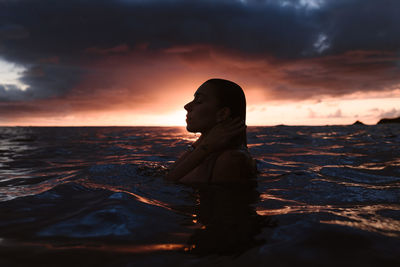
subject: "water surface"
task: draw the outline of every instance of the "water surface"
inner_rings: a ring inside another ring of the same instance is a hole
[[[399,266],[400,244],[400,134],[399,125],[379,125],[375,126],[277,127],[248,127],[249,150],[256,159],[259,172],[256,186],[243,187],[209,186],[193,187],[165,181],[166,168],[198,137],[178,127],[0,127],[0,263],[5,266],[34,264],[71,266],[75,264],[121,266],[159,265],[166,266],[233,266],[292,266],[302,264],[332,266],[342,265],[387,266]]]

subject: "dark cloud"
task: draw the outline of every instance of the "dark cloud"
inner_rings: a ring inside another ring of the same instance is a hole
[[[70,90],[78,81],[81,76],[87,71],[77,66],[73,66],[57,64],[44,64],[46,63],[40,64],[40,63],[32,66],[27,69],[23,74],[23,76],[20,80],[24,83],[30,86],[26,91],[30,91],[30,99],[36,99],[49,98],[57,96],[61,96]]]
[[[5,40],[20,39],[24,39],[28,37],[29,36],[28,32],[24,27],[20,25],[10,24],[0,25],[0,40]]]
[[[369,52],[360,52],[356,51],[342,54],[315,58],[302,59],[294,61],[286,62],[280,66],[279,74],[274,80],[274,84],[268,93],[278,99],[286,98],[290,100],[297,99],[303,100],[313,98],[317,99],[325,96],[338,97],[358,92],[389,91],[398,89],[400,84],[400,70],[395,63],[400,60],[400,56],[393,53],[385,53],[373,51]]]
[[[177,45],[208,44],[230,48],[249,53],[257,53],[264,52],[285,56],[296,56],[312,44],[319,24],[312,15],[290,8],[284,8],[274,4],[257,5],[251,4],[245,5],[237,1],[85,1],[79,0],[64,1],[42,0],[38,1],[26,0],[24,1],[7,1],[3,3],[1,23],[6,25],[19,25],[27,30],[31,36],[22,42],[11,39],[4,41],[5,47],[5,56],[15,61],[34,60],[40,57],[51,55],[81,57],[84,50],[92,46],[105,47],[113,47],[122,43],[132,46],[143,43],[147,43],[151,49],[162,49]]]
[[[319,13],[323,32],[327,35],[329,40],[332,44],[330,49],[330,53],[339,53],[354,50],[369,50],[400,51],[400,16],[398,16],[400,8],[400,2],[395,0],[382,1],[368,0],[346,1],[348,0],[333,0],[331,1],[326,1],[326,4]]]
[[[121,0],[117,1],[58,0],[29,0],[9,1],[0,1],[0,58],[23,66],[27,68],[21,79],[30,88],[26,91],[10,90],[0,87],[0,101],[7,102],[61,97],[75,93],[79,95],[79,90],[88,90],[80,95],[90,98],[96,92],[116,87],[117,77],[114,70],[101,70],[92,67],[100,62],[109,67],[103,60],[116,55],[130,55],[140,47],[144,47],[148,54],[160,55],[179,47],[192,47],[198,45],[209,48],[213,51],[222,51],[245,58],[255,60],[263,59],[277,66],[295,65],[300,67],[277,73],[263,68],[263,64],[257,69],[225,67],[249,83],[264,86],[275,98],[307,98],[322,95],[337,95],[366,90],[381,90],[399,82],[399,57],[395,54],[400,52],[400,17],[398,13],[400,2],[396,0],[377,1],[373,0],[331,0],[310,2],[297,0],[273,1],[190,1],[184,0],[157,1]],[[194,74],[197,61],[216,60],[206,48],[177,53],[182,59],[192,63]],[[387,51],[391,56],[385,58],[374,52],[375,64],[370,61],[339,60],[348,58],[348,51]],[[76,89],[88,77],[97,84],[91,87]],[[143,79],[139,65],[135,65],[137,79]],[[135,62],[149,63],[145,60],[132,58],[133,66]],[[141,92],[140,87],[134,87],[132,93]],[[244,76],[256,74],[252,79]],[[151,66],[146,66],[146,74]],[[151,87],[146,86],[142,92]]]
[[[18,101],[26,99],[30,97],[28,92],[26,91],[21,91],[16,85],[12,84],[0,84],[0,102],[7,102]]]

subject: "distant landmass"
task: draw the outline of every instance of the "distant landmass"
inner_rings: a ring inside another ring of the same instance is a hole
[[[398,118],[384,118],[380,120],[379,121],[377,124],[385,124],[396,123],[400,123],[400,117],[396,117]],[[364,123],[358,120],[351,125],[365,125]]]
[[[398,118],[384,118],[380,120],[377,124],[381,124],[394,123],[400,123],[400,117],[396,117]]]
[[[365,125],[365,124],[358,120],[356,122],[351,125]]]

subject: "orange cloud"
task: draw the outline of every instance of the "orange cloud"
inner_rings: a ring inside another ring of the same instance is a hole
[[[95,55],[81,65],[86,73],[76,86],[62,95],[46,99],[34,100],[27,102],[1,103],[0,107],[3,117],[0,123],[7,124],[13,123],[28,124],[34,120],[57,124],[70,123],[103,124],[115,121],[115,124],[137,124],[145,122],[142,118],[155,119],[154,124],[165,124],[165,114],[180,114],[184,116],[183,105],[191,99],[194,92],[201,83],[212,77],[220,77],[235,81],[244,88],[248,101],[248,105],[269,105],[273,103],[295,103],[299,101],[349,97],[364,96],[369,92],[391,92],[399,87],[400,81],[399,68],[394,64],[400,60],[394,53],[374,51],[354,51],[339,55],[291,60],[279,59],[266,55],[261,57],[241,54],[236,52],[206,45],[178,46],[163,50],[153,50],[144,45],[131,48],[123,44],[109,48],[101,48],[93,47],[86,50],[88,54]],[[328,113],[325,118],[341,118],[343,110],[337,109]],[[176,124],[182,124],[180,120],[176,118]],[[339,117],[337,111],[342,112]]]

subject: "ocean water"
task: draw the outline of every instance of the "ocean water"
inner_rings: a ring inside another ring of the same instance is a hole
[[[248,127],[249,150],[256,160],[259,173],[255,184],[244,187],[215,185],[191,186],[165,181],[166,168],[198,137],[178,127],[0,127],[0,266],[280,266],[400,266],[400,125],[378,125],[374,126],[274,127]]]

